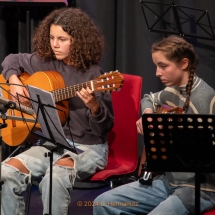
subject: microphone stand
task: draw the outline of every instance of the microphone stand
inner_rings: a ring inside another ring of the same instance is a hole
[[[14,109],[15,105],[16,103],[12,101],[8,101],[7,104],[3,105],[0,105],[0,118],[2,119],[2,123],[0,123],[0,163],[2,163],[2,138],[1,131],[2,129],[7,127],[7,125],[6,120],[8,119],[21,121],[25,120],[27,122],[36,122],[36,120],[34,119],[29,118],[25,118],[13,116],[7,116],[6,114],[9,108],[10,109]],[[1,179],[1,164],[0,166],[0,207],[1,205],[1,196],[2,186],[4,183]],[[15,152],[19,150],[20,146],[9,156],[10,158]],[[0,215],[1,215],[1,209],[0,211]]]

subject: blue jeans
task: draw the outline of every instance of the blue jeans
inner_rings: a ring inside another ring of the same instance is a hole
[[[92,145],[84,145],[76,144],[76,146],[84,151],[82,154],[77,155],[66,150],[60,153],[55,151],[53,155],[52,196],[52,215],[67,215],[69,203],[70,203],[70,192],[73,186],[74,180],[82,180],[86,178],[105,167],[107,163],[108,151],[108,143]],[[28,185],[31,181],[31,177],[39,177],[44,176],[39,185],[39,188],[42,194],[43,208],[43,214],[49,213],[49,202],[50,162],[50,158],[43,155],[50,151],[46,148],[41,146],[35,146],[15,157],[21,161],[29,171],[29,174],[22,173],[17,169],[5,163],[8,159],[2,163],[2,180],[5,182],[2,186],[2,200],[1,215],[25,215],[25,208],[24,199],[21,192],[25,191]],[[74,167],[71,167],[56,165],[55,162],[65,156],[70,156],[74,161]]]
[[[106,192],[97,197],[94,201],[93,214],[96,215],[136,215],[140,214],[159,215],[180,215],[195,214],[195,189],[188,187],[176,187],[170,186],[166,177],[163,175],[156,177],[151,186],[145,185],[140,184],[138,181],[121,186]],[[215,207],[215,194],[211,192],[201,192],[201,211],[209,210]]]

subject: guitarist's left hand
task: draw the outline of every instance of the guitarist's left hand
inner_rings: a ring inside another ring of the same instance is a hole
[[[97,115],[100,113],[100,106],[96,98],[94,93],[91,89],[87,87],[86,89],[82,88],[81,91],[77,92],[79,91],[76,92],[77,94],[82,100],[85,104],[91,111],[92,115],[96,116]]]

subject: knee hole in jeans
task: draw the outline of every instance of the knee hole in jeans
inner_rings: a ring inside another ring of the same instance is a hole
[[[66,156],[60,159],[55,162],[56,165],[65,166],[74,167],[74,162],[72,158],[68,156]]]
[[[16,168],[21,172],[27,174],[29,174],[29,171],[25,166],[19,159],[13,158],[8,161],[4,163],[6,163],[6,164]]]

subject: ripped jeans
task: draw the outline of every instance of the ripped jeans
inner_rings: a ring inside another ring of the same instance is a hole
[[[89,145],[74,144],[84,151],[84,152],[78,155],[75,154],[66,150],[61,153],[57,152],[53,152],[53,163],[52,186],[52,215],[67,215],[68,209],[70,202],[70,194],[75,179],[76,180],[82,180],[86,178],[105,167],[107,163],[108,149],[108,143],[103,144]],[[18,169],[7,164],[6,163],[10,158],[2,162],[2,179],[4,183],[2,186],[2,196],[1,215],[25,215],[25,204],[22,192],[25,191],[28,185],[31,181],[31,177],[40,177],[44,176],[39,185],[39,189],[42,194],[43,208],[43,214],[49,214],[49,193],[50,171],[50,157],[45,157],[44,154],[50,151],[42,146],[33,146],[28,150],[16,156],[15,158],[22,162],[29,172],[29,174],[22,173]],[[54,163],[64,156],[68,156],[72,158],[74,162],[74,167],[61,166]]]

